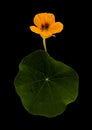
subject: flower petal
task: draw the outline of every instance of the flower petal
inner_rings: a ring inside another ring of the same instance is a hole
[[[34,26],[30,26],[30,28],[29,26],[30,30],[38,34],[42,33],[40,32],[42,31],[38,28]]]
[[[47,13],[47,16],[48,20],[47,18],[48,22],[46,22],[50,24],[50,25],[54,23],[55,23],[55,18],[54,14],[50,13]]]
[[[34,19],[34,23],[40,30],[42,26],[43,25],[47,23],[50,25],[50,24],[55,23],[55,18],[54,14],[50,13],[40,13],[36,15],[35,15]]]
[[[52,33],[48,31],[41,31],[40,35],[41,35],[42,38],[48,38],[52,36]]]
[[[53,23],[49,28],[49,31],[53,34],[61,32],[63,29],[63,24],[60,22],[55,22],[57,23]]]
[[[36,14],[33,21],[36,26],[40,29],[42,24],[42,20],[41,22],[42,17],[41,19],[41,14]]]

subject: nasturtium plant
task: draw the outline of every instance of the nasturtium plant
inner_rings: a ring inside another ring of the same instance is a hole
[[[46,46],[46,42],[45,39],[48,38],[54,34],[60,32],[63,28],[63,24],[59,22],[55,22],[55,18],[53,14],[49,13],[39,13],[41,14],[37,14],[34,18],[34,22],[37,27],[33,26],[30,27],[31,30],[39,34],[40,34],[43,39],[43,43],[45,51],[41,50],[37,50],[26,56],[22,59],[19,65],[19,71],[15,78],[14,83],[16,91],[19,96],[24,107],[28,112],[34,115],[38,115],[48,117],[54,117],[58,115],[63,113],[65,110],[67,105],[75,101],[78,95],[78,89],[79,77],[76,71],[72,68],[60,61],[58,61],[53,58],[48,54]]]

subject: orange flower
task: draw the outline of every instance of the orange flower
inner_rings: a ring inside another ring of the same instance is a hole
[[[35,14],[34,21],[33,19],[35,26],[30,26],[30,30],[38,34],[41,34],[39,35],[43,38],[48,38],[52,36],[54,36],[52,35],[60,32],[63,30],[63,24],[60,22],[55,22],[55,18],[54,14],[50,13],[40,13],[36,15]]]

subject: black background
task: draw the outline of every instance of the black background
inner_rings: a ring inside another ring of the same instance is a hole
[[[80,17],[82,16],[82,12],[80,12],[80,5],[78,2],[74,1],[65,2],[64,0],[32,0],[28,1],[11,3],[7,8],[7,2],[5,8],[6,8],[5,13],[5,15],[3,15],[4,21],[4,27],[2,33],[4,36],[1,49],[1,56],[3,56],[3,58],[1,57],[2,62],[1,63],[1,72],[2,82],[1,80],[2,85],[0,93],[1,99],[0,97],[1,103],[0,107],[1,117],[0,115],[2,127],[7,126],[7,128],[15,129],[19,128],[27,130],[36,129],[55,129],[60,129],[64,130],[68,127],[70,129],[80,128],[82,124],[83,118],[84,117],[83,112],[81,108],[82,107],[81,98],[82,83],[81,82],[82,77],[81,66],[82,55],[81,50],[82,49],[80,44],[82,40],[81,29],[82,31],[81,21]],[[43,12],[50,12],[55,14],[56,20],[62,22],[64,25],[64,29],[61,33],[57,34],[56,33],[56,37],[52,37],[48,39],[47,40],[47,45],[48,53],[55,59],[61,61],[75,69],[79,75],[80,80],[79,81],[79,93],[78,97],[75,102],[68,105],[64,113],[54,118],[49,119],[49,118],[37,116],[34,116],[30,114],[24,109],[18,96],[16,93],[14,86],[14,79],[16,75],[18,72],[18,66],[22,58],[32,52],[39,49],[43,49],[42,40],[40,36],[30,31],[29,28],[30,25],[33,25],[33,19],[34,15]]]

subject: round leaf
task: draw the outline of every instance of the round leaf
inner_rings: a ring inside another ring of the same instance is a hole
[[[69,103],[74,102],[77,97],[78,93],[78,79],[79,81],[78,75],[75,70],[61,62],[54,59],[45,52],[41,50],[40,50],[33,52],[27,56],[23,58],[23,59],[20,63],[19,67],[19,71],[16,77],[14,82],[17,94],[20,96],[22,104],[28,112],[34,115],[39,115],[49,117],[53,117],[63,113],[66,107]]]

